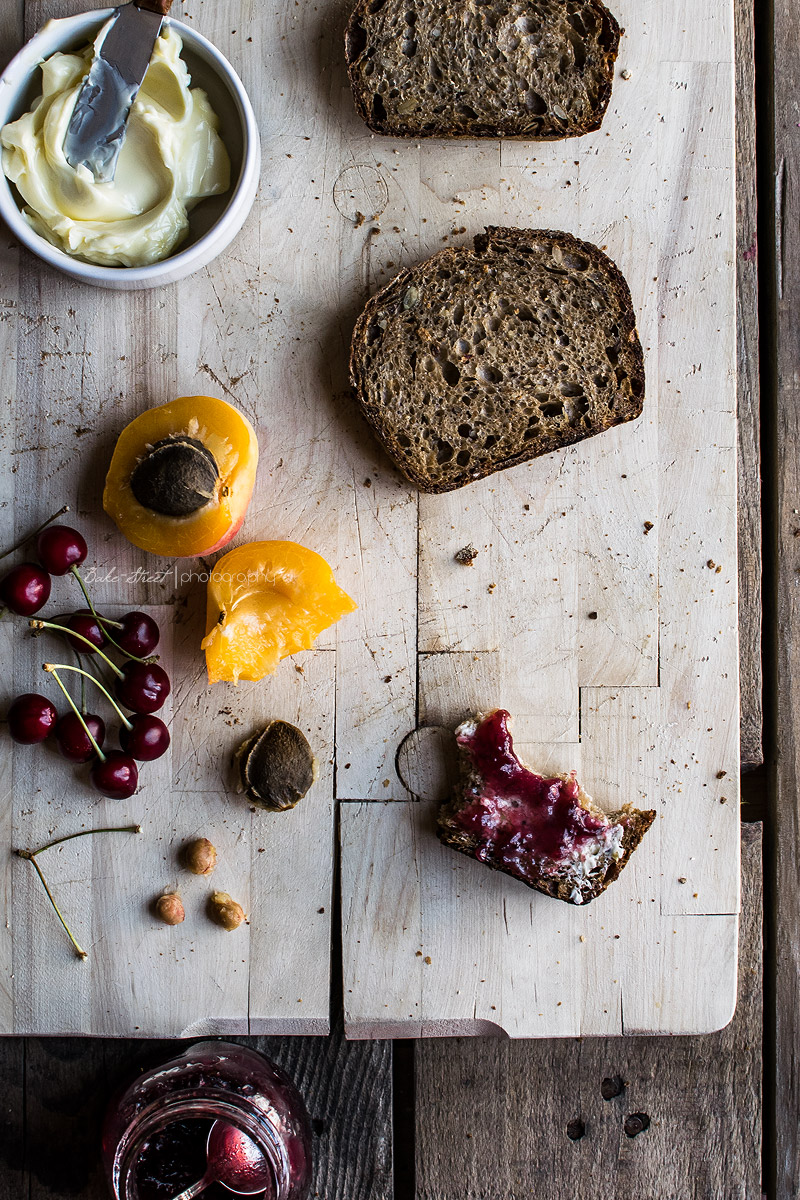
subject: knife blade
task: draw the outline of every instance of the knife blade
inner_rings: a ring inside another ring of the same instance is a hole
[[[133,0],[120,6],[110,20],[105,36],[97,49],[89,72],[78,95],[63,143],[65,157],[73,168],[87,167],[99,183],[113,180],[119,155],[125,136],[129,114],[147,70],[162,23],[173,0]]]

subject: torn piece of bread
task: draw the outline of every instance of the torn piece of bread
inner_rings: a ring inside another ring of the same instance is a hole
[[[587,904],[601,894],[620,874],[656,817],[655,810],[641,811],[629,805],[606,815],[579,786],[574,772],[549,778],[537,774],[522,764],[515,753],[508,727],[509,714],[502,709],[463,722],[455,732],[460,752],[461,780],[459,792],[440,809],[437,836],[447,845],[550,896],[577,905]]]

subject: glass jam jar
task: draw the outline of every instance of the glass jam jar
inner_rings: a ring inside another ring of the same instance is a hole
[[[103,1131],[103,1160],[114,1200],[171,1200],[204,1176],[207,1163],[206,1147],[211,1126],[218,1119],[237,1128],[255,1143],[267,1163],[268,1187],[257,1195],[263,1200],[306,1200],[311,1176],[311,1142],[309,1121],[302,1098],[289,1077],[256,1050],[238,1044],[221,1041],[198,1042],[162,1066],[143,1073],[114,1097],[107,1111]],[[201,1192],[204,1200],[231,1200],[231,1191],[216,1183]]]

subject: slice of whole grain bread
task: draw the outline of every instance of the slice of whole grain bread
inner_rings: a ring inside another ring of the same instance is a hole
[[[354,394],[384,449],[405,476],[423,492],[445,492],[640,416],[645,392],[644,362],[629,288],[619,269],[601,250],[564,232],[489,228],[469,246],[446,249],[416,267],[403,271],[367,304],[354,328],[350,365]]]
[[[581,135],[599,128],[608,105],[621,32],[619,24],[600,0],[392,0],[358,0],[347,27],[345,45],[348,70],[358,112],[374,131],[394,136],[423,137],[519,137],[531,140],[551,140]]]
[[[526,802],[514,788],[514,779],[529,776],[542,780],[522,764],[513,751],[513,743],[507,727],[508,714],[501,709],[487,714],[478,714],[455,730],[459,746],[461,780],[458,792],[441,808],[437,818],[437,835],[443,843],[554,898],[577,905],[591,902],[616,880],[656,817],[655,810],[639,810],[630,805],[606,814],[577,783],[573,773],[548,777],[545,782],[571,784],[576,793],[576,807],[595,818],[602,827],[598,837],[607,839],[610,846],[582,861],[579,853],[569,854],[570,839],[563,840],[568,850],[564,861],[530,853],[525,843],[526,822],[517,820]],[[500,719],[501,734],[492,767],[503,777],[504,786],[510,777],[510,789],[497,805],[491,782],[474,755],[475,739],[486,724]],[[503,816],[510,811],[515,820],[512,854],[503,851]],[[550,794],[548,801],[551,813],[557,811]]]

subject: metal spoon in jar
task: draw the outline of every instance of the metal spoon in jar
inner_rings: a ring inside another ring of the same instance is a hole
[[[216,1182],[235,1195],[244,1196],[258,1195],[265,1192],[272,1179],[267,1162],[255,1142],[237,1128],[218,1119],[211,1127],[207,1144],[207,1167],[202,1179],[179,1194],[174,1200],[192,1200],[212,1184]],[[269,1195],[264,1200],[271,1200]]]

